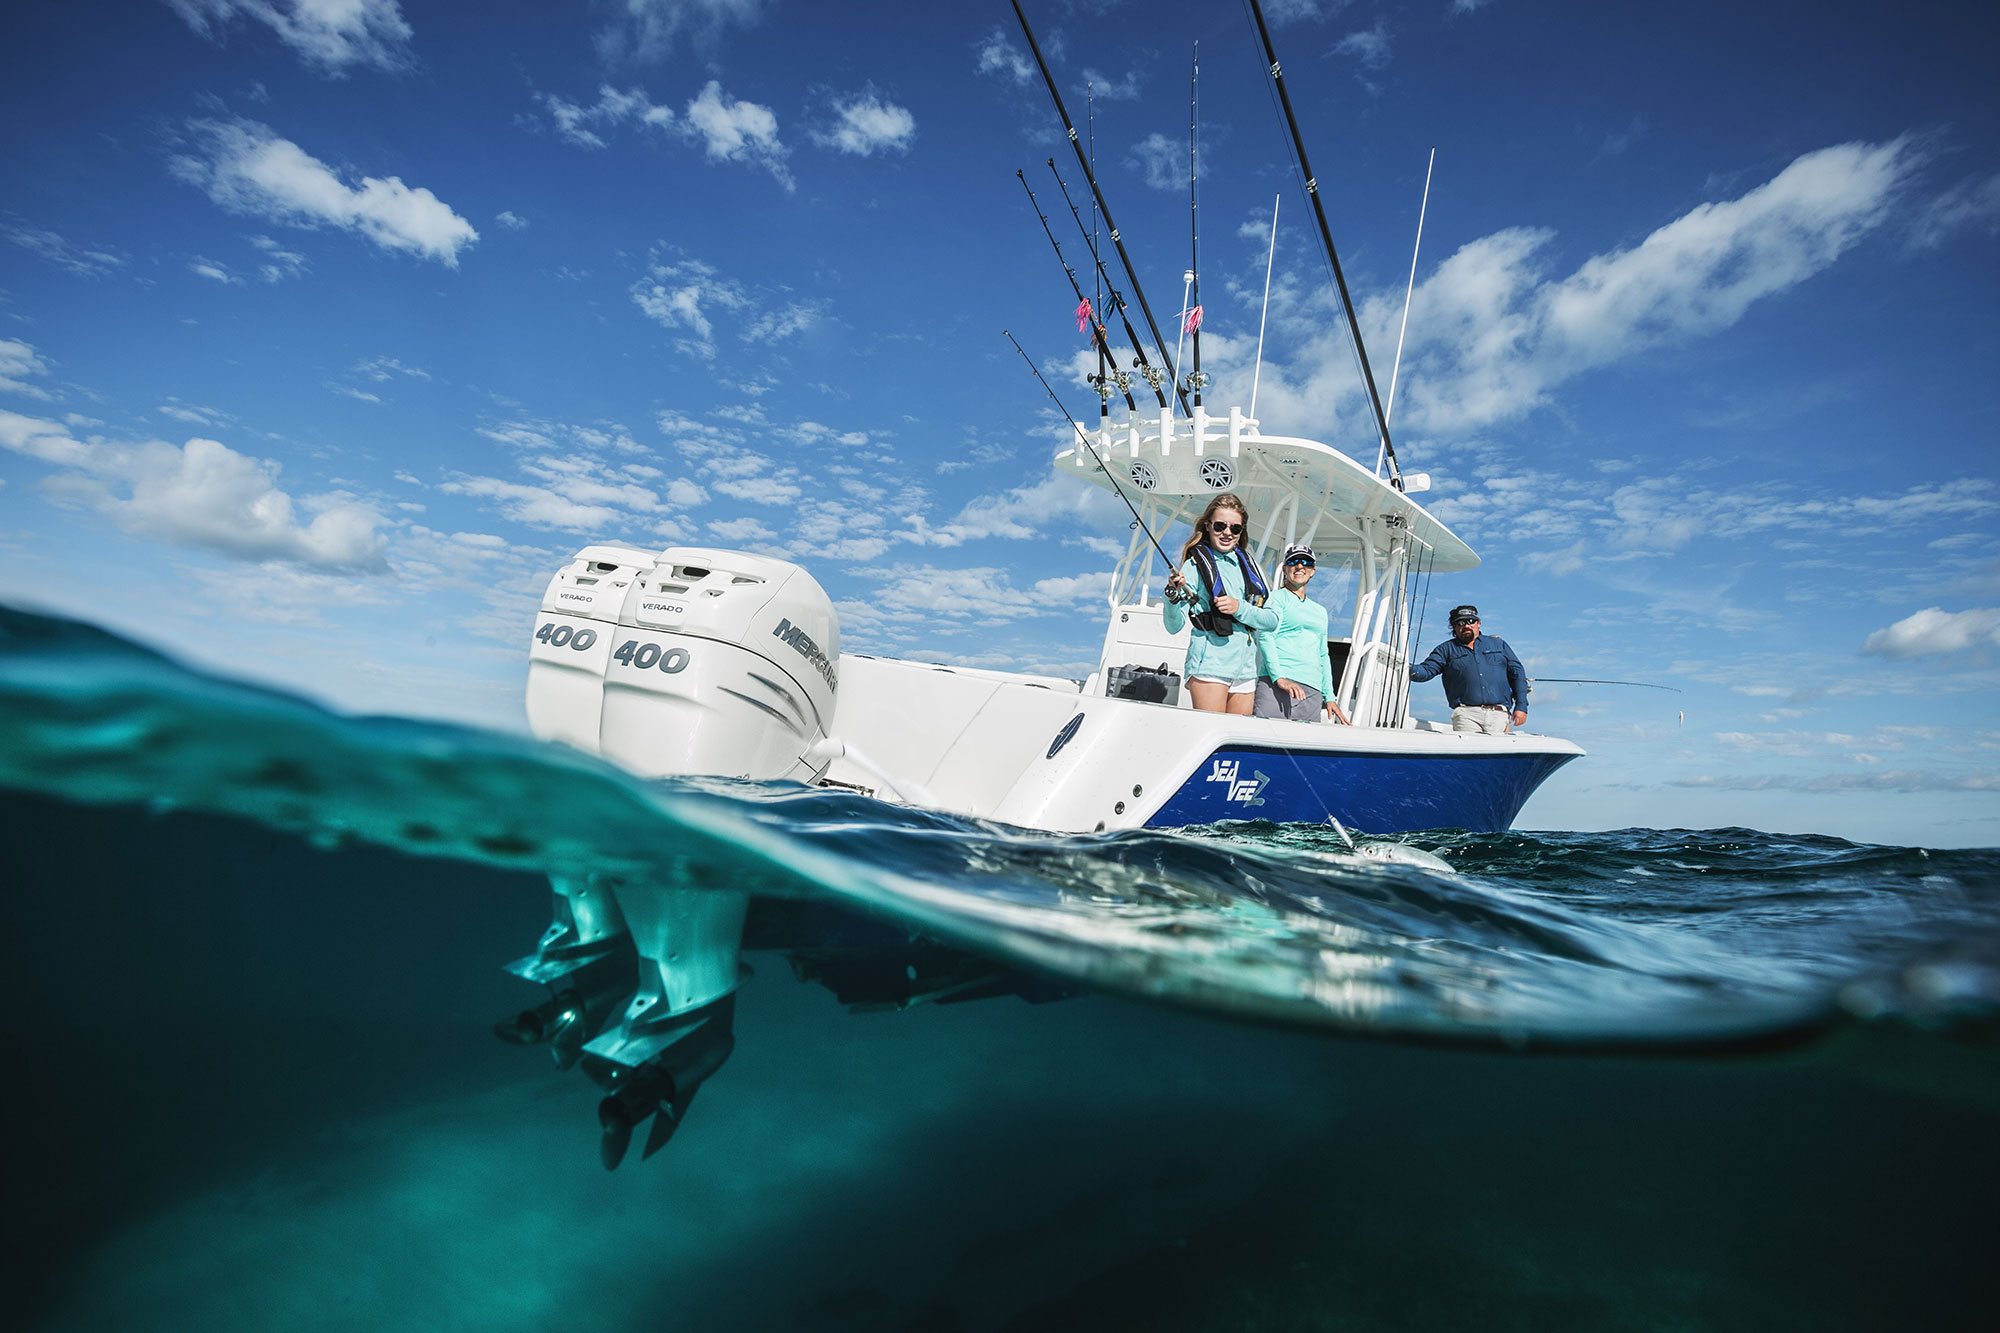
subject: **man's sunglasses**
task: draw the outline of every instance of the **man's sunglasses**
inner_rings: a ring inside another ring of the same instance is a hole
[[[1210,531],[1217,534],[1232,535],[1243,533],[1245,527],[1244,523],[1229,523],[1211,520],[1208,526]]]
[[[1285,562],[1287,568],[1295,567],[1316,568],[1316,562],[1313,558],[1297,557]]]

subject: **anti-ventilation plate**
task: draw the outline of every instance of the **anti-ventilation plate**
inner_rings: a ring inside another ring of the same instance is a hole
[[[1227,490],[1233,485],[1235,478],[1234,468],[1227,459],[1212,457],[1203,459],[1199,469],[1199,475],[1202,483],[1210,489],[1217,491]]]
[[[1153,491],[1158,483],[1157,474],[1150,464],[1143,460],[1133,460],[1129,466],[1128,473],[1132,482],[1143,491]]]

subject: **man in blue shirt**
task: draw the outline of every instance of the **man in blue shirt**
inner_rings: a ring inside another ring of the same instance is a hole
[[[1423,662],[1411,668],[1410,679],[1422,683],[1442,673],[1447,702],[1452,706],[1453,731],[1505,734],[1513,727],[1526,724],[1528,682],[1521,662],[1505,641],[1493,636],[1482,636],[1478,609],[1471,605],[1455,607],[1449,616],[1453,639],[1439,645]]]

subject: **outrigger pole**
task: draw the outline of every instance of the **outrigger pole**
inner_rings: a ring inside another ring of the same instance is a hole
[[[1055,250],[1056,255],[1070,281],[1079,303],[1079,313],[1089,310],[1088,326],[1091,330],[1102,361],[1108,361],[1112,369],[1113,381],[1122,392],[1130,410],[1137,412],[1136,403],[1130,391],[1129,380],[1125,373],[1116,371],[1115,362],[1106,343],[1105,331],[1099,312],[1090,309],[1076,274],[1063,256],[1046,216],[1040,208],[1032,188],[1026,185],[1024,173],[1017,168],[1017,174]]]
[[[1352,299],[1340,265],[1316,179],[1310,167],[1304,143],[1259,0],[1248,0],[1267,59],[1270,73],[1280,98],[1307,193],[1311,201],[1335,281],[1352,334],[1366,388],[1378,427],[1383,453],[1390,471],[1389,482],[1398,491],[1403,491],[1403,482],[1391,439],[1385,410],[1370,367]]]
[[[1122,295],[1110,280],[1089,228],[1083,221],[1052,158],[1046,161],[1093,256],[1098,276],[1109,296],[1110,302],[1119,312],[1123,326],[1134,351],[1136,371],[1152,386],[1161,408],[1168,405],[1166,396],[1160,387],[1163,377],[1147,360],[1142,343],[1129,319],[1128,307]]]
[[[1072,426],[1076,436],[1111,483],[1111,488],[1127,506],[1134,519],[1134,525],[1144,532],[1156,551],[1160,554],[1170,573],[1178,572],[1178,567],[1161,546],[1118,481],[1090,441],[1089,435],[1068,411],[1047,381],[1017,340],[1013,339],[1010,331],[1003,329],[1003,334],[1015,348],[1055,404]]]
[[[1069,116],[1019,0],[1011,0],[1027,41],[1066,131],[1066,135],[1089,184],[1098,208],[1104,217],[1106,226],[1148,325],[1163,364],[1170,365],[1164,347],[1164,342],[1115,222],[1111,215],[1074,125]],[[1192,417],[1184,389],[1176,383],[1176,393],[1184,413]]]

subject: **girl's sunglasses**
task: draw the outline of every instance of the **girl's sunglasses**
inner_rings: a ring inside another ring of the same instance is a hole
[[[1211,520],[1208,526],[1211,532],[1228,535],[1241,534],[1246,526],[1242,523],[1228,523],[1215,520]]]

